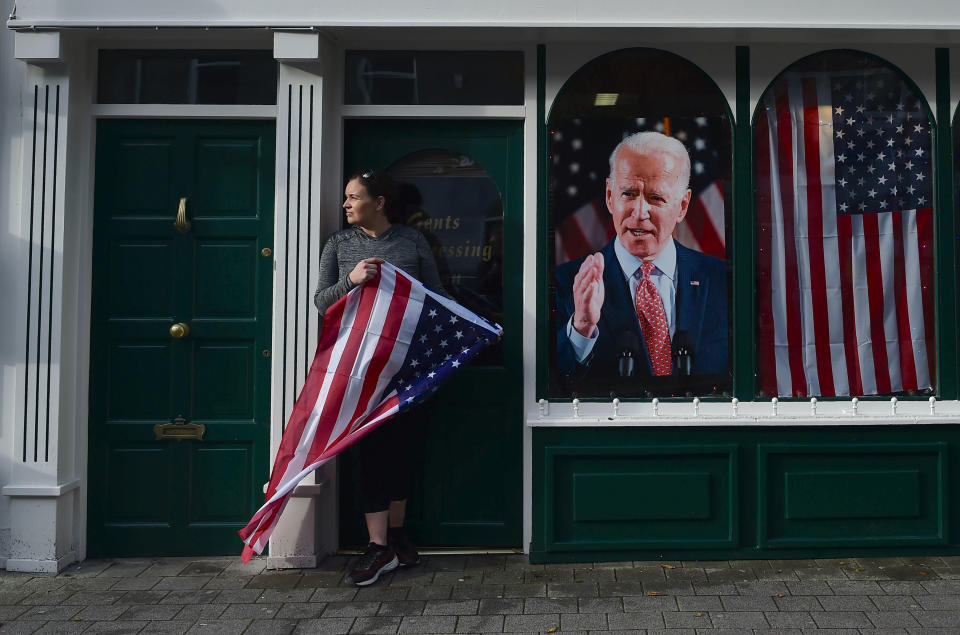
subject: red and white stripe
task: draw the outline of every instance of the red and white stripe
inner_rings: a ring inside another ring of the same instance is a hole
[[[385,262],[377,277],[347,294],[326,311],[315,357],[303,389],[296,402],[278,450],[264,504],[239,533],[245,544],[242,557],[245,563],[256,553],[262,552],[294,488],[302,479],[395,414],[401,408],[396,391],[384,392],[403,364],[427,295],[460,317],[495,333],[494,329],[458,304],[427,289],[418,281]]]
[[[555,264],[559,264],[585,256],[602,248],[615,234],[611,217],[602,199],[596,199],[581,207],[573,214],[562,221],[556,231],[555,244]]]
[[[836,214],[834,146],[831,127],[819,123],[833,120],[829,84],[824,76],[792,76],[774,90],[758,120],[755,135],[759,224],[758,266],[759,358],[764,394],[800,397],[880,394],[931,387],[933,372],[931,209],[923,209],[856,215]]]
[[[722,181],[714,181],[690,201],[685,220],[676,226],[675,235],[676,240],[688,248],[725,260],[724,190]]]

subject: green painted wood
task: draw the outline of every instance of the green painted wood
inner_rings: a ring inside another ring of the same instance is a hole
[[[755,398],[757,389],[756,331],[755,280],[756,221],[754,210],[753,171],[753,142],[750,106],[750,49],[746,46],[737,46],[736,51],[736,121],[734,129],[734,143],[732,233],[733,244],[731,250],[733,266],[732,299],[732,359],[734,394],[739,400],[751,400]]]
[[[504,329],[500,360],[476,361],[464,369],[419,409],[422,429],[413,432],[418,440],[414,491],[408,506],[406,528],[418,545],[519,547],[522,539],[522,413],[521,404],[522,362],[522,126],[520,122],[490,121],[388,121],[356,120],[346,122],[344,164],[346,175],[374,167],[386,169],[419,150],[438,149],[467,157],[486,170],[499,190],[503,205],[502,322]],[[356,459],[350,450],[340,458],[341,544],[347,546],[363,544],[367,541],[355,479]],[[447,210],[424,210],[434,219],[441,219],[443,226],[430,233],[445,248],[447,216],[451,227],[465,213],[454,204]]]
[[[916,469],[859,471],[827,470],[819,469],[815,471],[792,471],[784,474],[784,519],[789,520],[812,519],[915,518],[921,514],[921,472]]]
[[[639,471],[610,473],[577,473],[573,475],[573,522],[617,521],[705,520],[711,518],[711,474],[707,472],[657,472],[643,471],[642,464],[635,467]],[[617,500],[611,500],[611,493],[615,493]]]
[[[937,384],[940,399],[957,399],[960,394],[960,376],[958,372],[957,294],[958,284],[956,251],[958,239],[954,191],[953,138],[951,125],[950,62],[950,49],[939,48],[935,50],[936,72],[936,130],[934,140],[936,156],[934,175],[937,201],[934,220],[935,264],[936,285],[935,289],[936,305],[937,367],[938,371]]]
[[[551,443],[543,447],[544,500],[546,509],[542,548],[548,551],[586,551],[616,548],[734,548],[738,540],[739,509],[737,478],[738,450],[730,444],[704,444],[695,446],[674,443],[640,444],[625,439],[622,444],[606,445],[611,439],[600,433],[595,443],[579,445]]]
[[[537,215],[536,254],[536,298],[546,298],[549,281],[548,264],[551,260],[548,251],[548,228],[550,224],[548,216],[548,129],[546,115],[546,46],[540,43],[537,47],[537,116],[536,123],[537,145]],[[536,312],[536,345],[538,353],[536,357],[535,389],[537,399],[546,397],[548,384],[550,339],[549,316],[545,306]]]
[[[960,454],[960,425],[932,426],[904,426],[805,428],[746,427],[708,428],[534,428],[532,441],[533,491],[532,562],[559,562],[602,560],[798,558],[944,554],[960,554],[960,532],[956,531],[958,510],[951,497],[960,474],[952,463]],[[703,515],[701,474],[710,474],[710,518],[686,523],[668,516]],[[729,508],[729,540],[723,541],[718,529]],[[660,506],[655,512],[633,510],[638,502]],[[725,455],[730,466],[729,477],[719,468]],[[729,496],[717,493],[728,483]],[[636,494],[639,487],[656,492]]]
[[[93,556],[200,555],[236,553],[240,545],[236,533],[256,510],[269,463],[269,360],[260,353],[271,346],[272,259],[261,257],[260,249],[273,244],[274,126],[269,122],[151,121],[99,121],[97,131],[90,384],[88,553]],[[202,441],[155,440],[153,427],[178,418],[207,427]],[[190,231],[182,234],[173,225],[180,197],[186,197]],[[191,332],[183,339],[172,339],[168,328],[175,322],[187,323]]]

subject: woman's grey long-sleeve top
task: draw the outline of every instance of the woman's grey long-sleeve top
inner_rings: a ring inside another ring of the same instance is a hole
[[[376,237],[371,237],[359,228],[353,227],[337,232],[327,240],[321,256],[318,286],[314,296],[314,302],[321,315],[331,305],[356,286],[348,277],[358,262],[366,258],[379,257],[416,278],[433,290],[449,297],[443,288],[434,257],[424,236],[418,230],[402,225],[393,224],[387,231]]]

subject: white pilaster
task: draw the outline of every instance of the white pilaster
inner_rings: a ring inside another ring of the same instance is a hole
[[[11,523],[7,570],[55,572],[78,559],[74,525],[76,498],[79,492],[76,460],[73,451],[76,421],[63,413],[62,398],[72,400],[74,373],[64,366],[63,338],[78,322],[64,301],[64,260],[67,211],[65,205],[69,96],[68,66],[59,62],[27,65],[22,95],[21,162],[20,206],[12,213],[20,241],[20,264],[22,301],[10,304],[22,313],[22,334],[15,339],[20,347],[14,382],[15,416],[12,425],[13,446],[10,475],[0,492],[9,498]],[[43,32],[35,42],[18,33],[17,49],[33,60],[59,55],[59,40]]]
[[[323,163],[324,114],[330,100],[324,95],[326,60],[320,59],[320,39],[316,32],[275,33],[275,56],[279,61],[277,138],[277,166],[274,243],[275,247],[271,436],[271,454],[275,455],[286,424],[313,360],[318,337],[319,315],[311,301],[316,287],[322,234],[321,209],[323,178],[329,170]],[[306,478],[296,489],[270,541],[269,567],[311,567],[337,547],[336,520],[335,463]]]

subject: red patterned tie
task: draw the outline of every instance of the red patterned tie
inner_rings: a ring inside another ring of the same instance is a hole
[[[648,351],[654,374],[659,376],[670,375],[672,370],[671,344],[669,334],[669,329],[660,294],[650,277],[652,271],[655,267],[652,262],[644,261],[641,265],[642,276],[636,291],[636,309],[641,329]]]

